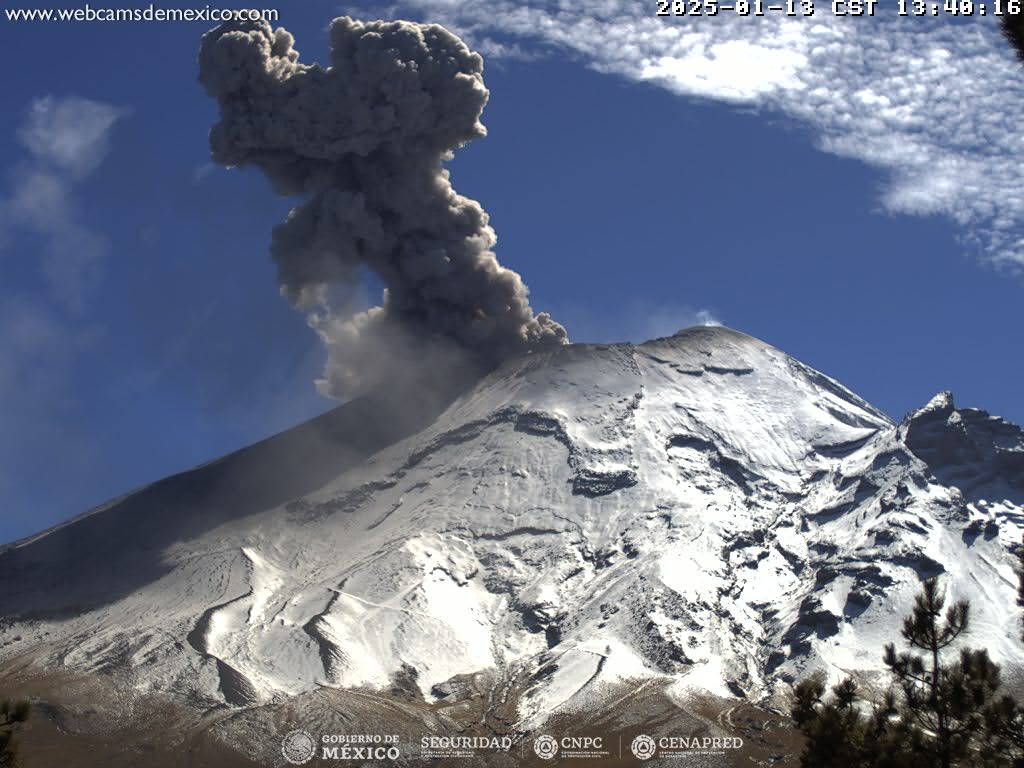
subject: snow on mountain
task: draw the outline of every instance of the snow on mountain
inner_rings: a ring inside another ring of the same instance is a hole
[[[162,694],[199,709],[278,702],[320,688],[383,690],[399,682],[429,701],[458,699],[464,677],[483,671],[516,690],[517,722],[530,727],[559,712],[586,707],[619,683],[658,678],[680,694],[688,690],[767,701],[813,669],[870,676],[881,669],[881,646],[895,638],[923,577],[945,573],[953,595],[973,602],[972,640],[1013,671],[1024,668],[1011,550],[1024,532],[1024,431],[976,409],[958,410],[944,393],[899,425],[831,379],[768,345],[729,329],[701,327],[643,344],[574,345],[510,362],[458,397],[433,421],[427,404],[405,402],[408,419],[393,419],[396,403],[353,403],[289,433],[120,499],[65,525],[0,550],[0,665],[29,662],[34,669],[123,674],[136,690]]]

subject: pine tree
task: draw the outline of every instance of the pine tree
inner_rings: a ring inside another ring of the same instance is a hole
[[[801,756],[801,768],[819,768],[823,766],[838,768],[853,768],[871,764],[867,754],[870,749],[869,735],[874,729],[858,707],[856,683],[848,678],[832,687],[830,699],[825,699],[825,685],[821,676],[815,676],[796,685],[792,713],[793,719],[806,737],[804,750]],[[888,718],[878,718],[877,710],[874,725],[886,723]]]
[[[895,693],[888,691],[882,700],[869,708],[864,701],[859,701],[856,683],[848,678],[834,686],[828,699],[824,695],[824,686],[820,678],[812,678],[796,686],[792,716],[806,738],[801,760],[801,768],[934,768],[922,746],[922,732],[900,718]]]
[[[897,686],[886,694],[882,702],[871,707],[859,700],[855,683],[848,679],[835,686],[826,700],[824,683],[815,677],[796,686],[792,715],[806,739],[801,768],[1013,768],[1024,768],[1024,711],[1013,698],[1000,694],[1000,671],[984,650],[962,649],[954,660],[945,658],[954,643],[963,639],[969,628],[969,604],[960,601],[947,608],[937,580],[926,581],[910,615],[905,618],[902,634],[910,650],[898,654],[892,642],[885,647],[884,660]],[[1021,575],[1021,598],[1024,602],[1024,579]]]
[[[821,677],[814,677],[796,685],[792,715],[797,725],[804,733],[807,739],[801,761],[802,768],[814,768],[825,765],[833,765],[837,768],[847,768],[858,764],[858,753],[861,740],[860,735],[863,728],[862,718],[853,703],[855,699],[856,687],[850,679],[834,687],[832,702],[824,699],[825,686]]]
[[[987,707],[985,715],[985,733],[979,748],[979,765],[985,768],[1001,768],[1006,765],[1015,768],[1024,768],[1024,711],[1011,696],[1004,696]]]
[[[987,710],[985,720],[986,738],[982,750],[985,760],[984,765],[1010,765],[1014,768],[1024,768],[1024,708],[1010,696],[1004,696],[991,704]],[[1024,608],[1024,545],[1017,551],[1018,563],[1018,605]]]
[[[902,634],[911,650],[898,654],[892,642],[885,647],[884,661],[895,677],[903,696],[899,714],[909,723],[913,723],[927,735],[921,746],[937,768],[951,768],[973,755],[974,741],[985,726],[987,709],[994,704],[1000,683],[998,666],[991,662],[986,650],[961,650],[959,660],[948,664],[942,653],[969,630],[969,605],[961,600],[944,610],[946,601],[935,578],[924,581],[922,592],[916,599],[912,614],[905,619]]]
[[[0,768],[14,768],[21,765],[18,753],[18,746],[15,733],[28,719],[30,714],[30,704],[26,701],[13,701],[5,699],[0,702]]]

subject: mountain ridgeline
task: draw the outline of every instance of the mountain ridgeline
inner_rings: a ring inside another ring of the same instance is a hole
[[[529,730],[562,718],[583,717],[642,689],[678,706],[697,697],[781,707],[796,682],[820,671],[833,681],[852,673],[868,684],[883,677],[882,646],[896,636],[923,578],[948,576],[952,597],[971,601],[973,646],[986,647],[1011,681],[1024,669],[1016,600],[1015,550],[1024,531],[1024,430],[982,411],[960,408],[944,393],[898,424],[840,384],[760,340],[723,328],[698,327],[642,344],[568,345],[513,360],[446,402],[356,400],[312,422],[210,464],[149,486],[45,533],[0,549],[0,670],[13,687],[31,679],[103,680],[126,697],[161,702],[197,715],[218,711],[219,738],[281,723],[287,717],[324,718],[324,697],[348,697],[350,718],[392,718],[396,730],[441,720],[480,723],[491,731]]]

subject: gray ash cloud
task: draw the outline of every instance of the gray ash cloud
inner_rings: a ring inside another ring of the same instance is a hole
[[[481,372],[511,357],[567,343],[566,330],[546,313],[533,313],[521,275],[500,265],[492,249],[497,239],[480,204],[455,192],[444,164],[463,144],[487,134],[479,119],[489,96],[482,77],[483,59],[443,27],[406,22],[358,21],[341,16],[330,27],[331,65],[302,65],[291,34],[262,22],[230,22],[204,35],[200,51],[200,81],[220,107],[220,120],[209,134],[213,160],[226,166],[260,167],[278,193],[302,200],[274,230],[270,248],[284,296],[307,316],[329,351],[322,391],[346,398],[395,377],[410,377],[439,367],[460,366]],[[363,311],[355,301],[367,268],[386,286],[383,304]]]

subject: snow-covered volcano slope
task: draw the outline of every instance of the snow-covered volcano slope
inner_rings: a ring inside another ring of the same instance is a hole
[[[522,722],[583,706],[611,683],[655,677],[726,696],[766,697],[812,669],[877,671],[884,642],[895,639],[922,577],[946,573],[953,592],[973,601],[973,641],[1012,669],[1023,666],[1011,549],[1024,530],[1024,431],[979,411],[958,411],[944,394],[899,426],[836,382],[756,339],[722,328],[696,328],[640,345],[572,346],[509,363],[467,391],[425,429],[399,441],[365,414],[351,423],[380,434],[337,458],[327,442],[307,450],[301,467],[272,460],[295,452],[252,448],[245,462],[232,459],[174,479],[174,493],[144,491],[0,553],[0,661],[31,658],[41,668],[125,672],[139,690],[160,691],[200,706],[262,704],[323,686],[380,689],[400,680],[429,699],[458,697],[462,675],[483,671],[514,686]]]

